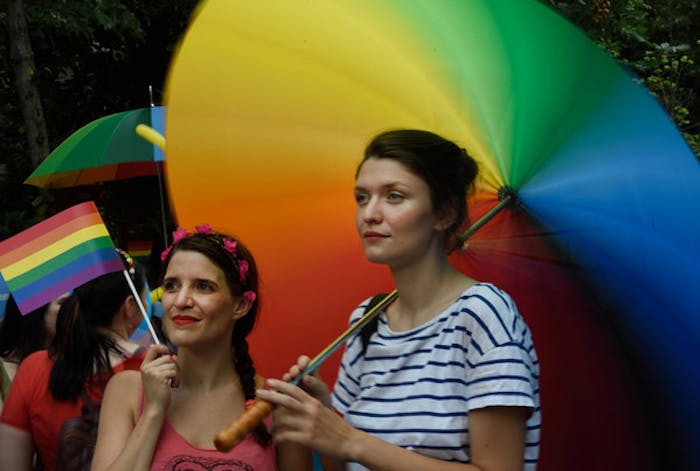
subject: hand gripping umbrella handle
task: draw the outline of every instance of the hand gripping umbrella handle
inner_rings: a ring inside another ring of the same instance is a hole
[[[222,452],[226,452],[230,450],[258,425],[273,410],[274,406],[269,402],[261,400],[257,400],[254,405],[226,428],[215,435],[214,442],[217,449]]]
[[[214,440],[217,450],[224,452],[229,451],[259,424],[275,407],[267,401],[257,400],[255,404],[225,429],[217,433]],[[336,339],[314,358],[309,363],[306,369],[293,379],[290,383],[295,384],[304,376],[311,373],[320,367],[321,363],[326,359],[351,335],[363,327],[385,307],[398,298],[398,294],[395,290],[388,294],[379,302],[370,309],[347,330]]]

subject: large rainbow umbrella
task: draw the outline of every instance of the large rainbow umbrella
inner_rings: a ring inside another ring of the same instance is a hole
[[[667,116],[645,89],[572,25],[536,1],[364,0],[249,3],[211,0],[202,4],[171,67],[168,83],[167,144],[169,189],[177,221],[188,227],[205,222],[239,236],[256,254],[262,273],[262,319],[250,342],[260,373],[279,376],[302,352],[313,356],[345,329],[348,312],[364,298],[393,288],[386,269],[367,264],[354,231],[352,190],[355,167],[369,138],[383,130],[403,127],[428,128],[460,143],[480,162],[481,180],[471,209],[473,219],[488,213],[490,218],[452,259],[457,266],[478,279],[494,281],[512,294],[532,329],[541,364],[543,439],[540,470],[700,468],[694,446],[700,435],[700,409],[694,405],[700,394],[700,309],[693,297],[700,274],[700,218],[691,216],[700,197],[700,165]],[[321,373],[332,383],[338,358],[332,357]]]

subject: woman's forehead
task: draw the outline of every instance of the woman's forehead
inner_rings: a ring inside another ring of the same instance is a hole
[[[207,278],[215,276],[224,277],[223,270],[205,255],[199,252],[191,250],[177,250],[171,257],[166,270],[166,278],[170,274],[177,274],[200,278],[204,277]]]
[[[384,185],[401,184],[414,185],[418,182],[426,183],[425,181],[404,164],[394,159],[386,158],[370,158],[364,162],[358,173],[356,181],[356,186],[375,185],[379,184]]]

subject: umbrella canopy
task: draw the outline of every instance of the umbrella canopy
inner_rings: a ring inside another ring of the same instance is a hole
[[[24,183],[43,188],[61,188],[145,176],[156,175],[158,170],[155,162],[163,160],[162,152],[136,134],[135,129],[138,124],[145,124],[163,132],[165,107],[150,107],[121,112],[103,117],[89,123],[71,135],[49,154],[27,179]]]
[[[366,263],[353,228],[353,175],[365,145],[378,131],[409,126],[434,131],[463,145],[480,163],[481,179],[471,211],[476,218],[498,203],[498,194],[513,193],[516,202],[481,228],[451,260],[477,279],[497,282],[512,294],[532,329],[542,368],[543,443],[540,469],[653,469],[659,465],[698,468],[693,444],[700,435],[700,410],[692,405],[700,392],[698,307],[689,295],[700,276],[700,219],[691,217],[693,203],[700,200],[700,166],[667,116],[648,93],[577,29],[538,2],[444,1],[265,2],[256,6],[210,0],[200,9],[171,68],[168,83],[168,175],[175,214],[180,225],[208,223],[241,237],[257,256],[263,278],[263,317],[250,346],[263,375],[280,375],[302,352],[313,356],[346,327],[347,314],[361,299],[392,288],[387,271]],[[332,367],[323,375],[333,381]]]

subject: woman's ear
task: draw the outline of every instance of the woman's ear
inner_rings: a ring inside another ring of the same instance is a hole
[[[436,216],[436,222],[434,228],[438,231],[446,231],[454,224],[457,214],[454,208],[450,207],[445,209],[441,211]]]
[[[125,300],[124,304],[123,304],[125,315],[130,322],[131,323],[137,322],[136,323],[137,326],[142,317],[141,311],[135,298],[131,293]]]
[[[232,316],[235,321],[246,315],[250,310],[254,301],[250,301],[243,296],[242,296],[235,302],[234,309],[234,315]]]

